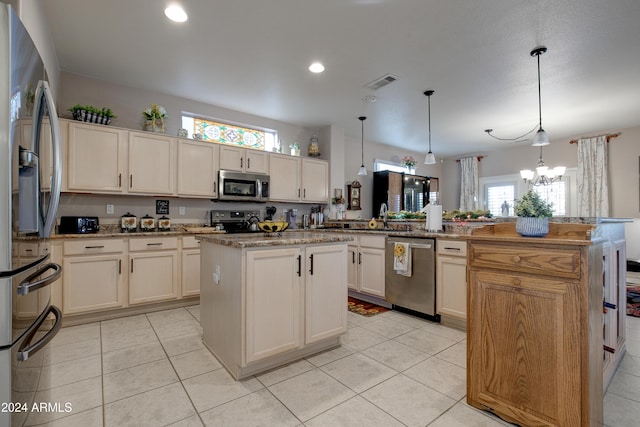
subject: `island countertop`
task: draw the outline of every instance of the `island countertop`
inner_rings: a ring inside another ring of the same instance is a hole
[[[324,243],[347,242],[355,240],[351,236],[335,233],[307,232],[303,231],[299,232],[267,233],[223,234],[196,235],[196,238],[204,242],[208,242],[225,246],[241,248],[283,246],[288,245],[320,244]]]

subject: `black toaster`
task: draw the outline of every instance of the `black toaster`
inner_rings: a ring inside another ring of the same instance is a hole
[[[99,222],[98,217],[72,216],[61,216],[58,228],[58,234],[78,234],[97,233],[99,230]]]

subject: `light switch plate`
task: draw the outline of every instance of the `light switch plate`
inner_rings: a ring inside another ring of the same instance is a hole
[[[180,206],[179,209],[179,215],[185,215],[185,208],[184,206]]]

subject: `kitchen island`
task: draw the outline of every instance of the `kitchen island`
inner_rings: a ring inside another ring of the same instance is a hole
[[[549,234],[543,238],[525,238],[516,234],[514,223],[503,223],[479,229],[468,237],[467,402],[473,406],[491,411],[508,421],[523,425],[586,426],[602,425],[603,407],[603,268],[604,246],[607,242],[595,224],[550,224]]]
[[[334,233],[285,232],[270,234],[240,234],[200,236],[201,246],[201,321],[204,343],[235,379],[240,379],[339,345],[339,336],[346,332],[347,300],[347,245],[352,237]]]

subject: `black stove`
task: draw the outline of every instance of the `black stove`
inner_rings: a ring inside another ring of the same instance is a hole
[[[210,226],[215,227],[220,227],[228,233],[251,233],[260,232],[260,230],[251,230],[251,219],[254,217],[259,219],[260,211],[245,211],[223,210],[211,210],[209,213]]]

